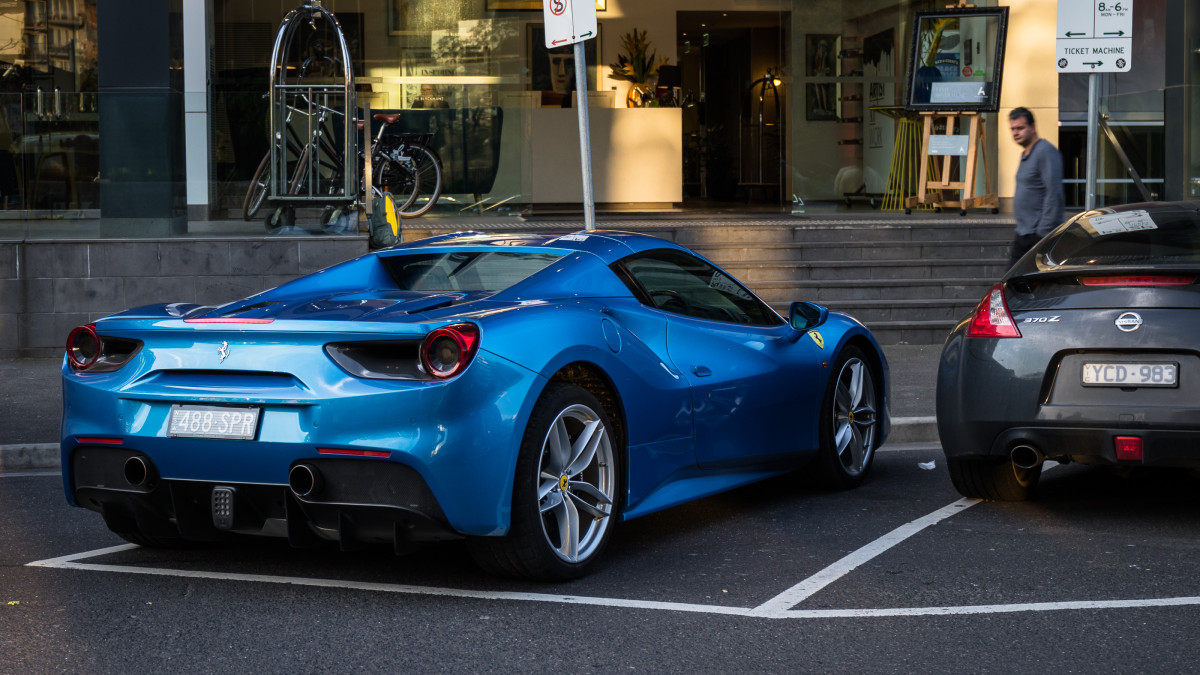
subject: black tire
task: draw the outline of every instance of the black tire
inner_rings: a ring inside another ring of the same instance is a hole
[[[425,146],[410,146],[419,179],[418,187],[414,200],[399,211],[402,218],[413,218],[423,215],[436,205],[443,187],[443,168],[439,157],[435,152]]]
[[[833,375],[828,382],[820,414],[819,429],[820,449],[811,466],[822,486],[837,489],[849,489],[857,487],[863,482],[871,466],[878,443],[879,379],[866,355],[857,347],[847,346],[839,355],[832,370]]]
[[[506,537],[479,537],[468,540],[468,547],[477,564],[494,574],[537,580],[562,580],[582,577],[595,566],[608,542],[619,511],[620,469],[616,439],[612,436],[612,425],[603,407],[589,391],[568,383],[554,382],[547,387],[535,406],[521,444],[514,481],[511,525]],[[569,532],[571,518],[575,518],[575,533]]]
[[[997,501],[1024,501],[1030,498],[1035,490],[1041,476],[1041,465],[1028,469],[1021,469],[1007,459],[949,459],[947,463],[950,476],[955,487],[964,497]]]
[[[414,203],[419,194],[421,177],[410,165],[395,161],[383,155],[377,155],[373,162],[373,182],[377,196],[381,196],[385,192],[390,192],[398,212]]]
[[[242,206],[242,214],[243,220],[249,221],[257,214],[264,200],[269,188],[270,172],[269,173],[270,152],[268,151],[261,161],[252,179]]]

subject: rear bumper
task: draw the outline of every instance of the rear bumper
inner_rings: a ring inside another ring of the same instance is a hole
[[[1190,468],[1200,468],[1200,429],[1178,430],[1108,427],[1012,427],[997,436],[991,447],[990,456],[1007,456],[1016,445],[1032,445],[1049,459],[1067,459],[1085,464]],[[1117,436],[1141,438],[1143,445],[1143,457],[1141,461],[1117,460],[1115,442]],[[949,457],[959,456],[948,452]]]
[[[358,544],[389,543],[400,552],[413,543],[459,538],[427,484],[416,471],[399,463],[349,459],[313,459],[300,461],[319,477],[314,488],[302,496],[285,485],[254,483],[220,483],[160,478],[157,468],[147,456],[133,449],[81,446],[70,454],[71,491],[81,506],[101,513],[113,532],[200,541],[218,540],[232,534],[284,537],[299,548],[335,540],[345,549]],[[129,461],[141,461],[145,471],[127,471]]]

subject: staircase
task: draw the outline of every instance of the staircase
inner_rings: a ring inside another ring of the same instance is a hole
[[[868,326],[882,344],[940,344],[955,324],[973,310],[988,288],[1006,272],[1013,225],[1005,219],[937,218],[914,216],[886,220],[767,223],[722,227],[677,228],[667,237],[714,261],[741,280],[785,317],[791,300],[809,300],[852,315]]]
[[[820,219],[679,217],[649,218],[604,217],[596,225],[601,229],[637,231],[675,241],[716,262],[749,287],[785,317],[793,300],[808,300],[854,316],[868,326],[882,344],[940,344],[954,325],[973,310],[988,288],[1005,273],[1014,226],[1009,218],[947,215],[878,216],[860,218]],[[475,222],[461,229],[575,232],[582,229],[580,222],[530,220],[519,222]],[[404,221],[407,241],[446,232],[432,220]]]

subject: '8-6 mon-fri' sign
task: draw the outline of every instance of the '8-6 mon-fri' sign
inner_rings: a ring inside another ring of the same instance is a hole
[[[1133,0],[1057,0],[1056,68],[1059,73],[1096,72],[1126,72],[1130,70],[1132,46]]]
[[[594,0],[543,0],[545,26],[546,48],[553,48],[571,44],[596,37],[597,31],[597,12]]]

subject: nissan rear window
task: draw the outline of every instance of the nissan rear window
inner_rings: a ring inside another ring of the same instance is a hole
[[[454,251],[450,252],[381,256],[381,261],[398,288],[405,290],[434,292],[499,291],[506,289],[536,273],[562,257],[558,254],[511,251],[498,252],[484,251]]]
[[[1055,266],[1101,264],[1111,265],[1182,264],[1200,262],[1200,212],[1187,208],[1156,210],[1133,210],[1101,214],[1079,219],[1071,223],[1045,243],[1042,248],[1046,263]]]

